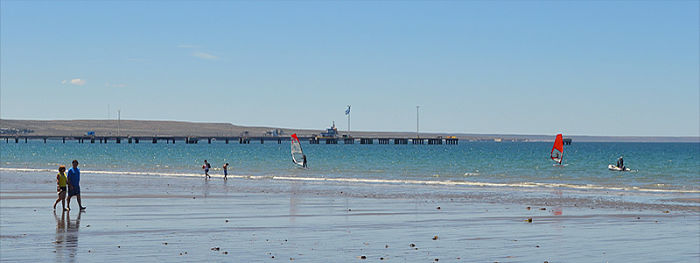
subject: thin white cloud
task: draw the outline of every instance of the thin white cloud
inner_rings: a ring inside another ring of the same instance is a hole
[[[219,58],[219,57],[216,56],[208,53],[198,51],[194,51],[196,52],[192,53],[192,56],[202,59],[209,60],[215,60]]]
[[[86,80],[84,79],[76,78],[74,79],[67,80],[63,80],[62,79],[61,84],[69,84],[78,86],[82,86],[86,84]]]
[[[86,84],[86,80],[77,78],[75,79],[71,79],[70,83],[74,85],[82,86]]]

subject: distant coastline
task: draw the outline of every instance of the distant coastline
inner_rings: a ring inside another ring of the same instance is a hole
[[[97,136],[114,136],[118,135],[145,136],[246,136],[289,135],[293,133],[308,136],[320,134],[323,130],[254,126],[242,126],[229,123],[215,123],[172,121],[122,120],[32,120],[0,119],[0,135],[13,135],[20,136],[24,135],[45,136],[80,136],[89,131],[94,131]],[[498,139],[504,142],[537,142],[553,140],[553,135],[488,134],[448,133],[431,133],[419,133],[423,138],[454,136],[463,141],[493,141]],[[700,136],[603,136],[569,135],[564,136],[570,138],[575,142],[691,142],[696,143],[700,142]],[[351,135],[357,137],[415,137],[415,132],[390,132],[352,131]],[[340,132],[341,136],[346,134],[345,130]]]

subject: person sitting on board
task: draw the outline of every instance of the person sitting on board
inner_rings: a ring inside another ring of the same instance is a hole
[[[624,168],[624,161],[622,156],[620,156],[617,161],[616,167],[617,166],[619,168],[624,170],[625,166]]]
[[[303,155],[303,162],[302,167],[307,167],[307,160],[306,155]]]

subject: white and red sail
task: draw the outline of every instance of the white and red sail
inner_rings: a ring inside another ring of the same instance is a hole
[[[555,140],[550,156],[551,159],[559,164],[561,164],[563,159],[563,138],[562,134],[557,134]]]
[[[292,161],[296,164],[300,166],[303,166],[303,156],[304,156],[302,148],[299,139],[296,134],[292,134],[291,137],[291,151]]]

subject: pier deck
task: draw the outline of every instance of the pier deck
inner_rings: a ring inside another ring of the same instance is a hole
[[[161,136],[157,135],[149,136],[101,136],[95,135],[67,136],[22,135],[0,135],[0,139],[5,141],[5,143],[18,143],[22,142],[26,143],[30,140],[39,140],[45,143],[50,140],[63,142],[92,143],[132,143],[136,144],[141,143],[162,143],[171,144],[180,143],[191,144],[219,142],[229,143],[250,144],[251,142],[263,144],[267,142],[282,144],[280,143],[290,141],[290,136]],[[382,145],[393,144],[406,145],[404,144],[453,145],[457,145],[460,139],[454,138],[450,138],[432,137],[428,138],[406,137],[397,138],[381,137],[353,137],[321,138],[310,136],[299,136],[299,140],[308,142],[311,144],[338,144],[338,142],[343,142],[343,144],[378,144]]]

